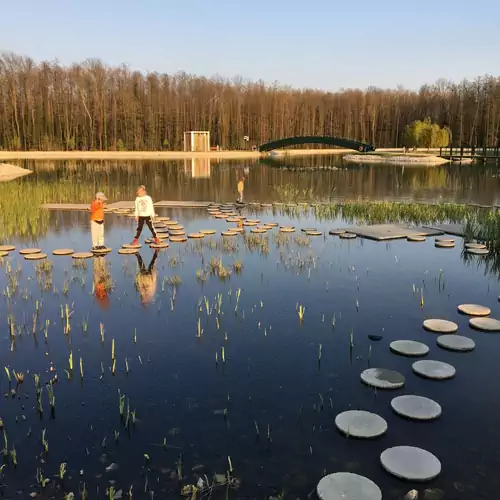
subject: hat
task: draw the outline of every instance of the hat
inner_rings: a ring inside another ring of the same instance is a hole
[[[95,199],[102,201],[107,201],[107,198],[103,192],[97,192],[95,196]]]

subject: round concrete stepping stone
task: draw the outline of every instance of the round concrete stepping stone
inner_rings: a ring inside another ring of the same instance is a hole
[[[376,414],[370,412],[359,410],[350,410],[338,414],[335,419],[335,423],[338,429],[349,437],[364,438],[375,438],[384,434],[387,430],[387,423],[383,418]]]
[[[266,226],[273,227],[278,227],[279,225],[279,223],[275,222],[268,222],[264,223]]]
[[[435,243],[435,247],[438,248],[453,248],[455,245],[455,243],[451,241],[436,241]]]
[[[155,226],[155,231],[159,234],[168,233],[169,231],[169,229],[167,228],[159,228]]]
[[[105,249],[100,249],[92,250],[93,253],[97,255],[102,255],[110,253],[113,250],[110,248],[103,248]]]
[[[391,401],[391,407],[395,413],[403,417],[414,420],[421,420],[426,421],[438,418],[442,412],[441,406],[436,402],[431,399],[425,397],[413,395],[403,395],[395,398]]]
[[[163,242],[158,244],[156,243],[152,243],[150,244],[150,248],[155,249],[164,249],[169,247],[169,244],[165,242],[164,244]]]
[[[162,216],[163,217],[156,217],[156,221],[161,222],[166,222],[170,221],[170,217],[166,217]]]
[[[458,306],[458,311],[465,315],[474,316],[487,316],[491,313],[491,309],[485,306],[474,304],[462,304]]]
[[[379,368],[371,368],[364,370],[361,374],[361,380],[366,384],[370,386],[382,389],[395,389],[403,387],[405,383],[405,379],[403,375],[398,372],[391,370]]]
[[[136,254],[140,251],[139,250],[138,248],[121,248],[118,250],[118,254],[123,255],[129,255]]]
[[[244,227],[245,226],[256,226],[259,224],[255,222],[250,222],[247,220],[242,223]]]
[[[37,248],[29,248],[25,249],[22,249],[18,252],[22,255],[27,255],[41,253],[41,249]]]
[[[470,249],[466,249],[466,253],[473,255],[487,255],[489,254],[489,250],[485,249],[480,249],[468,248]]]
[[[182,236],[186,235],[186,233],[184,229],[178,229],[174,230],[170,230],[169,232],[169,236]]]
[[[229,216],[226,214],[220,213],[222,214],[215,214],[214,217],[218,219],[227,219]]]
[[[271,230],[274,229],[274,226],[264,225],[260,225],[262,226],[257,226],[258,229],[262,229],[266,231],[266,232]]]
[[[177,226],[178,224],[178,222],[176,221],[170,220],[165,222],[166,227]]]
[[[348,231],[341,229],[333,229],[329,231],[330,236],[331,235],[338,235],[346,233]]]
[[[169,229],[168,227],[170,234],[173,231],[184,231],[184,227],[181,225],[178,224],[174,226],[169,226]]]
[[[439,319],[428,319],[423,322],[423,327],[427,330],[432,332],[446,334],[455,333],[458,329],[458,325],[451,321]]]
[[[260,222],[260,220],[258,219],[247,219],[247,222],[252,223],[254,223],[259,224]]]
[[[442,242],[449,243],[453,243],[456,241],[452,238],[442,237],[436,237],[435,240],[435,242]]]
[[[340,472],[328,475],[322,478],[319,482],[316,489],[319,500],[382,500],[382,493],[379,487],[372,481],[366,477],[351,473]]]
[[[238,232],[234,231],[229,231],[229,230],[227,231],[222,231],[221,233],[223,237],[229,237],[233,236],[233,237],[238,235]]]
[[[200,239],[204,237],[204,234],[200,232],[197,232],[193,233],[189,233],[187,236],[192,239]]]
[[[71,255],[75,252],[74,251],[73,249],[56,249],[54,250],[53,250],[52,254],[56,256],[64,256]]]
[[[15,246],[13,245],[0,245],[0,251],[5,252],[10,252],[15,250]]]
[[[320,231],[314,230],[310,230],[305,232],[305,234],[308,236],[321,236],[322,234],[322,232]]]
[[[8,256],[9,254],[9,252],[5,251],[0,251],[0,258],[3,258]]]
[[[471,318],[469,321],[469,326],[478,330],[490,332],[496,332],[500,331],[500,321],[492,318],[478,317],[480,318]]]
[[[313,227],[309,228],[301,228],[301,231],[304,232],[313,231],[317,231],[317,228],[312,228]]]
[[[24,256],[25,260],[42,260],[47,258],[47,254],[43,253],[34,253],[30,254],[25,254]]]
[[[267,233],[267,230],[257,227],[255,227],[251,229],[252,234],[253,233],[259,233],[257,234]]]
[[[381,454],[380,459],[382,465],[385,470],[396,477],[407,480],[414,481],[428,481],[433,479],[439,475],[441,471],[441,463],[433,454],[423,449],[410,446],[399,446],[387,449]]]
[[[239,222],[239,219],[234,217],[229,217],[225,220],[230,223]]]
[[[391,351],[397,354],[414,357],[425,356],[429,351],[429,347],[425,344],[417,341],[407,340],[399,340],[391,342],[390,347]]]
[[[485,244],[477,243],[466,243],[465,246],[465,248],[470,249],[486,249],[486,245]]]
[[[210,229],[202,229],[204,230],[200,230],[199,232],[204,235],[211,235],[216,234],[216,230]]]
[[[427,239],[423,236],[407,236],[407,241],[412,242],[425,242],[426,240]]]
[[[448,350],[459,352],[466,352],[474,350],[475,346],[475,342],[471,339],[467,337],[458,335],[445,335],[437,338],[437,344],[441,347]]]
[[[143,246],[139,243],[137,244],[123,244],[122,247],[124,249],[139,249]]]
[[[440,361],[432,360],[423,360],[414,362],[412,366],[412,370],[417,374],[425,378],[436,380],[444,380],[452,378],[455,376],[456,372],[455,368],[451,365]]]
[[[280,228],[280,232],[288,233],[292,233],[295,232],[295,228],[290,226],[281,226]]]
[[[77,252],[72,254],[72,258],[75,259],[88,259],[93,257],[95,255],[91,252]]]
[[[357,235],[353,233],[349,233],[346,232],[339,234],[339,236],[342,239],[354,239],[358,236]]]
[[[232,228],[228,228],[228,232],[231,232],[239,234],[245,232],[244,228],[236,227]]]
[[[170,242],[175,243],[180,243],[188,241],[186,236],[179,235],[177,236],[171,236],[169,240]]]

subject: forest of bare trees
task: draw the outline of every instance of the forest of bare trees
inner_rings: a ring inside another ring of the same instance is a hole
[[[0,149],[29,150],[182,150],[183,132],[187,130],[210,130],[212,144],[225,149],[238,149],[248,147],[243,138],[248,135],[252,146],[269,140],[297,135],[333,135],[370,142],[377,147],[402,147],[405,126],[415,120],[429,117],[434,123],[451,128],[453,145],[497,146],[500,137],[500,77],[485,76],[459,83],[444,81],[424,86],[417,92],[400,88],[392,90],[370,88],[366,90],[348,89],[336,92],[313,90],[300,90],[277,84],[272,86],[240,79],[206,78],[180,73],[172,75],[154,73],[142,74],[124,67],[109,67],[95,59],[67,67],[55,62],[36,63],[32,59],[4,53],[0,57]]]

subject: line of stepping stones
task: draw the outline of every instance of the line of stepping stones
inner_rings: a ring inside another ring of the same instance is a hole
[[[387,472],[398,478],[418,482],[428,481],[437,477],[441,471],[441,464],[438,458],[428,451],[412,446],[395,446],[382,452],[380,456],[381,465]],[[382,492],[376,484],[366,477],[351,473],[339,472],[324,476],[319,482],[316,489],[318,497],[322,500],[354,499],[359,500],[382,500]],[[338,414],[335,420],[336,427],[346,435],[358,438],[375,438],[385,434],[388,428],[387,422],[379,415],[367,411],[357,410],[350,410]],[[442,409],[439,403],[423,396],[411,395],[402,395],[391,399],[391,408],[397,415],[411,420],[422,421],[434,420],[441,416]],[[456,334],[459,325],[451,321],[439,319],[428,319],[423,322],[423,328],[431,332],[442,334],[436,340],[438,346],[451,351],[462,352],[472,351],[475,347],[475,342],[470,338]],[[396,371],[378,368],[370,368],[363,371],[360,376],[362,382],[372,387],[382,389],[398,389],[405,385],[405,377]],[[470,316],[469,327],[488,332],[500,332],[500,321],[489,317],[491,313],[490,308],[475,304],[462,304],[458,306],[458,313]],[[435,360],[419,360],[412,364],[413,372],[425,378],[436,380],[445,380],[455,377],[456,369],[450,364]],[[425,343],[409,340],[392,341],[389,347],[393,353],[409,357],[420,357],[428,354],[429,348]]]

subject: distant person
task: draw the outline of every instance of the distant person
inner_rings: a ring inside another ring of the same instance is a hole
[[[108,291],[110,280],[111,278],[106,266],[106,261],[104,256],[96,256],[93,261],[93,270],[94,292],[97,304],[104,309],[108,309],[109,305]]]
[[[135,202],[135,216],[138,223],[135,237],[133,240],[132,244],[137,245],[143,229],[144,224],[146,224],[151,232],[155,243],[158,244],[160,243],[153,225],[153,221],[155,214],[155,212],[152,199],[147,193],[144,185],[140,185],[137,190],[137,196]]]
[[[239,195],[238,199],[238,203],[243,203],[244,182],[244,177],[240,177],[240,178],[237,184],[238,195]]]
[[[91,217],[90,215],[91,226],[92,250],[100,250],[105,249],[104,240],[104,207],[107,201],[107,199],[103,192],[97,192],[90,206]]]
[[[141,304],[145,305],[153,301],[156,294],[157,284],[157,274],[155,264],[159,252],[157,248],[147,269],[142,258],[139,253],[136,254],[138,265],[138,271],[136,277],[135,284],[140,296]]]

